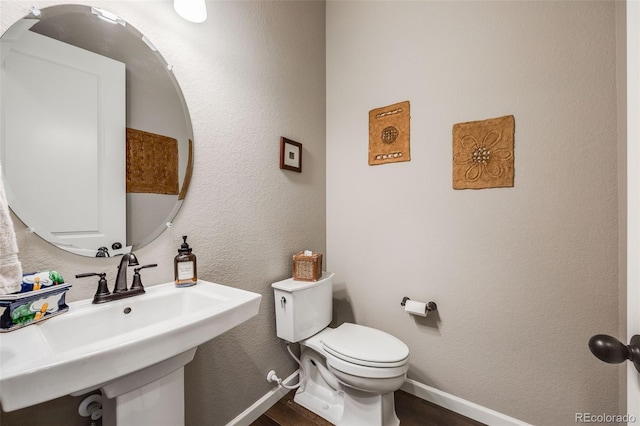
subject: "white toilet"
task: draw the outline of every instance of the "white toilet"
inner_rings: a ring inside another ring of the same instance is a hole
[[[338,426],[399,426],[399,421],[395,413],[393,392],[399,389],[404,382],[408,368],[409,350],[403,342],[383,331],[355,324],[345,323],[334,329],[327,327],[332,318],[332,281],[333,275],[325,272],[317,283],[289,279],[274,283],[277,336],[289,342],[299,342],[301,346],[301,365],[304,373],[294,401]]]

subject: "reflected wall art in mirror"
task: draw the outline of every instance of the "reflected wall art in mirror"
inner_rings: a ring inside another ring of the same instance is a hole
[[[171,68],[149,40],[119,16],[102,9],[81,5],[59,5],[32,11],[6,31],[0,39],[0,158],[9,207],[27,227],[58,248],[84,256],[113,256],[144,246],[161,234],[177,213],[187,192],[193,164],[193,131],[186,103]]]

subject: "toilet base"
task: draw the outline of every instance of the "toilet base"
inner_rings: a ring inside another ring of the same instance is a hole
[[[306,348],[302,352],[301,360],[305,374],[301,385],[294,398],[295,402],[332,423],[338,426],[399,426],[399,420],[395,414],[394,393],[390,392],[382,394],[367,392],[345,386],[337,381],[327,368],[325,359],[314,351]]]
[[[344,409],[342,418],[336,424],[339,426],[363,426],[367,425],[394,426],[399,426],[400,422],[395,412],[394,393],[378,394],[368,393],[354,389],[350,389],[344,396]]]
[[[335,380],[331,380],[331,375],[326,366],[325,359],[313,351],[308,349],[303,349],[300,360],[303,367],[304,374],[301,378],[302,382],[294,397],[294,401],[300,405],[334,424],[338,422],[342,416],[343,412],[344,404],[342,385]],[[328,381],[322,377],[327,377]]]
[[[331,404],[320,398],[315,394],[308,391],[298,391],[294,397],[294,401],[301,406],[334,424],[338,424],[342,416],[344,405],[341,397],[336,403]]]
[[[355,390],[347,394],[340,392],[342,401],[331,404],[308,391],[298,391],[293,400],[300,405],[332,423],[338,426],[370,426],[374,425],[387,426],[399,426],[400,422],[395,412],[394,393],[389,393],[382,395],[376,395]],[[339,396],[337,391],[334,396]]]

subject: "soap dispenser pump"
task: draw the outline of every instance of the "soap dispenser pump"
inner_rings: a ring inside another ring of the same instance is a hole
[[[174,263],[174,269],[175,283],[177,287],[186,287],[194,285],[197,283],[197,273],[196,256],[193,254],[191,249],[186,241],[187,237],[186,235],[181,238],[183,238],[183,242],[181,246],[178,250],[178,254],[175,258]]]

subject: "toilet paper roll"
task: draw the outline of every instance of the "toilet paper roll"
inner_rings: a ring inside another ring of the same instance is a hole
[[[405,303],[405,311],[410,314],[419,316],[423,317],[427,317],[427,303],[419,302],[411,300],[407,300]]]

